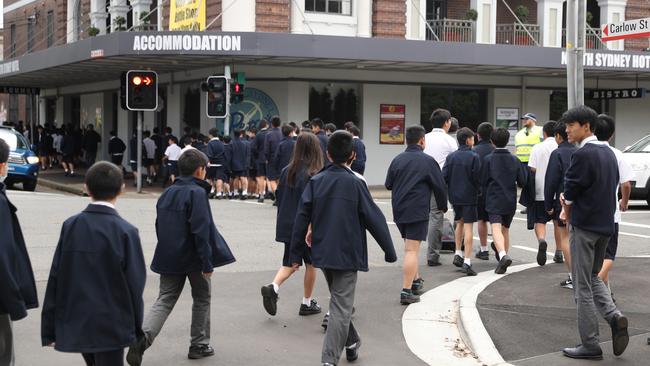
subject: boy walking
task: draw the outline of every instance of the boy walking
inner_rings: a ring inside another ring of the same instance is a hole
[[[244,131],[237,128],[234,132],[234,136],[231,145],[231,155],[230,168],[234,182],[234,195],[240,194],[239,195],[240,200],[245,200],[248,196],[247,187],[248,189],[248,170],[251,151],[248,142],[244,140]]]
[[[38,307],[37,293],[30,260],[27,251],[21,228],[16,213],[17,209],[9,200],[6,195],[4,181],[8,174],[8,161],[10,150],[9,146],[4,140],[0,138],[0,234],[0,284],[0,365],[6,365],[13,366],[15,361],[13,342],[12,322],[23,319],[27,316],[27,310]]]
[[[347,361],[357,360],[361,340],[351,320],[358,271],[368,271],[366,229],[370,232],[384,252],[386,262],[393,262],[397,260],[390,234],[384,216],[374,202],[365,183],[346,167],[354,157],[352,135],[344,131],[337,131],[330,137],[326,153],[332,164],[316,175],[308,182],[301,199],[296,216],[291,243],[291,261],[295,269],[299,267],[305,250],[304,245],[311,246],[313,266],[322,269],[325,275],[331,295],[330,304],[330,318],[325,337],[321,358],[322,366],[335,366],[338,362],[342,351],[345,347]]]
[[[454,208],[454,217],[456,224],[456,249],[453,264],[469,276],[475,276],[476,272],[471,268],[471,256],[473,252],[473,225],[477,220],[477,210],[478,194],[480,190],[480,156],[471,150],[474,145],[474,133],[468,128],[461,128],[456,135],[460,148],[448,155],[442,173],[448,188],[449,199]],[[461,248],[464,241],[464,259]]]
[[[425,145],[425,129],[420,126],[411,126],[406,129],[406,140],[408,145],[405,151],[393,159],[389,168],[386,179],[385,187],[392,192],[392,205],[394,220],[405,242],[405,254],[403,268],[403,284],[400,296],[400,303],[406,305],[419,302],[419,296],[422,292],[423,281],[418,272],[418,257],[420,242],[427,239],[427,233],[431,198],[432,192],[438,205],[437,209],[443,212],[447,212],[447,199],[444,180],[438,164],[435,159],[423,152]]]
[[[207,156],[209,160],[206,177],[211,183],[212,187],[211,195],[217,199],[221,199],[223,195],[223,188],[225,172],[225,167],[226,163],[224,154],[225,152],[224,144],[220,140],[218,136],[218,131],[215,127],[209,130],[209,136],[210,140],[207,146]]]
[[[93,165],[85,175],[85,185],[92,202],[85,210],[64,222],[49,276],[42,314],[42,346],[53,346],[57,351],[81,353],[88,366],[123,366],[124,348],[133,343],[142,332],[143,302],[142,298],[146,277],[146,270],[138,230],[119,216],[115,208],[115,204],[124,187],[122,170],[113,164],[108,162],[100,162]]]
[[[511,224],[516,210],[517,192],[517,186],[522,187],[526,184],[527,176],[523,166],[517,158],[509,152],[506,146],[509,140],[510,134],[506,128],[498,128],[493,131],[491,139],[495,147],[494,152],[486,157],[481,170],[481,184],[486,196],[486,209],[492,230],[498,263],[495,273],[503,275],[512,263],[511,257],[507,254],[509,250],[509,228]]]
[[[585,106],[579,106],[566,111],[562,118],[566,121],[569,141],[579,144],[579,148],[573,153],[570,165],[566,173],[564,192],[561,196],[562,210],[560,218],[569,220],[570,244],[573,263],[572,268],[575,295],[577,307],[578,327],[582,344],[576,347],[563,349],[565,357],[585,359],[602,359],[602,352],[599,342],[599,327],[596,309],[610,325],[612,332],[613,353],[617,356],[622,355],[628,344],[628,320],[620,311],[614,303],[607,287],[598,275],[602,267],[610,237],[615,234],[616,189],[619,183],[619,171],[615,154],[610,148],[598,143],[594,131],[598,120],[596,112]]]
[[[156,233],[158,240],[151,267],[152,271],[160,274],[160,292],[158,298],[145,319],[143,327],[144,336],[128,351],[127,362],[132,366],[140,366],[144,351],[152,344],[177,301],[188,278],[192,289],[193,304],[191,322],[191,337],[188,358],[198,359],[214,355],[214,351],[210,345],[210,319],[211,285],[210,279],[214,268],[236,261],[227,244],[215,226],[210,208],[208,197],[211,185],[204,180],[208,161],[204,154],[194,148],[183,153],[178,162],[180,177],[162,194],[157,203]]]
[[[489,251],[487,242],[488,234],[488,229],[487,225],[489,220],[487,212],[485,208],[485,192],[479,191],[477,210],[477,216],[478,220],[477,229],[480,242],[480,249],[476,255],[476,259],[489,260]],[[473,147],[473,151],[478,154],[482,165],[484,162],[485,157],[492,153],[495,148],[491,141],[491,135],[494,129],[493,125],[489,122],[483,122],[477,127],[478,143]]]

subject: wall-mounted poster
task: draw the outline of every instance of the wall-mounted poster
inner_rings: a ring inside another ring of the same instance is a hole
[[[514,138],[519,129],[519,108],[497,108],[496,111],[496,128],[502,127],[507,129],[510,133],[510,139],[507,148],[513,152],[515,147]]]
[[[404,144],[405,140],[405,105],[385,104],[380,104],[380,144]]]
[[[209,0],[170,0],[170,10],[169,31],[203,31],[206,27],[206,2]]]

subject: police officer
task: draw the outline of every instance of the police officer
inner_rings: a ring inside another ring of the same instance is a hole
[[[528,165],[529,159],[533,146],[543,141],[543,131],[542,127],[536,125],[537,119],[536,115],[532,113],[527,113],[521,117],[523,127],[515,136],[515,144],[516,150],[515,154],[523,165]]]

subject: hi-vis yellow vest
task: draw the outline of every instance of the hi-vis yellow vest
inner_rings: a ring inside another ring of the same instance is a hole
[[[515,154],[521,162],[526,163],[528,162],[533,146],[541,142],[542,140],[543,128],[540,126],[534,126],[528,133],[526,136],[527,128],[524,128],[518,132],[515,136]]]

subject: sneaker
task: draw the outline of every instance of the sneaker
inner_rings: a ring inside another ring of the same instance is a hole
[[[423,289],[423,285],[424,281],[422,278],[418,278],[412,282],[412,286],[411,289],[412,293],[416,295],[420,295],[424,293]]]
[[[420,301],[420,297],[412,292],[411,290],[407,290],[403,289],[401,292],[400,297],[400,303],[403,305],[407,305],[419,302]]]
[[[554,263],[560,264],[565,262],[564,261],[564,260],[562,252],[556,252],[553,259]]]
[[[277,312],[277,308],[278,294],[276,293],[272,284],[261,287],[261,293],[263,297],[263,305],[268,314],[275,316]]]
[[[326,332],[328,325],[329,313],[326,313],[322,321],[321,326]]]
[[[463,258],[461,256],[457,255],[455,255],[453,261],[453,265],[457,267],[462,268],[463,262]]]
[[[358,340],[357,342],[352,345],[348,347],[345,347],[346,353],[346,358],[348,362],[352,362],[357,360],[358,358],[358,352],[361,345],[361,340]]]
[[[494,242],[491,242],[491,247],[495,254],[495,257],[497,261],[500,261],[500,257],[499,252],[496,247]]]
[[[546,264],[547,258],[546,249],[547,251],[547,242],[544,240],[540,240],[538,246],[537,261],[538,265],[543,266]]]
[[[476,254],[475,256],[477,259],[484,260],[489,260],[489,251],[483,251],[479,250]]]
[[[436,253],[434,253],[431,258],[427,260],[427,265],[432,267],[435,266],[439,266],[441,265],[440,260],[440,255]]]
[[[68,171],[65,171],[65,175],[67,178],[70,174]]]
[[[499,262],[495,271],[496,274],[505,274],[507,270],[507,266],[508,268],[512,263],[512,262],[511,258],[507,255],[505,255]]]
[[[475,276],[478,274],[472,269],[471,265],[466,265],[468,264],[463,263],[462,268],[462,272],[467,274],[467,276]]]
[[[570,277],[560,283],[560,286],[563,288],[569,289],[573,289],[573,283],[571,278]]]
[[[306,316],[313,315],[321,313],[321,308],[317,303],[316,301],[312,299],[309,306],[305,305],[306,304],[301,304],[299,311],[299,315],[302,316]]]
[[[264,196],[261,196],[261,194],[258,198],[257,202],[260,203],[264,203]]]
[[[146,341],[144,336],[136,341],[136,343],[131,346],[128,351],[126,358],[127,363],[131,366],[140,366],[142,362],[143,354],[146,349]]]
[[[188,358],[191,359],[199,359],[212,356],[215,354],[214,350],[211,346],[207,345],[192,345],[189,349]]]

